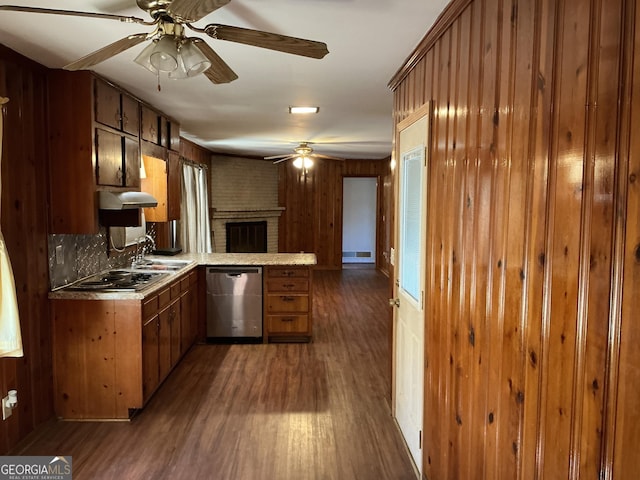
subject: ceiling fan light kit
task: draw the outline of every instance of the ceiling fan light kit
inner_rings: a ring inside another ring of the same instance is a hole
[[[276,160],[272,163],[277,164],[291,160],[293,160],[292,165],[299,169],[304,169],[305,172],[314,165],[314,158],[343,161],[343,158],[336,157],[315,153],[313,149],[309,146],[309,142],[301,142],[297,147],[293,149],[294,154],[288,154],[269,156],[263,158],[266,160]]]
[[[300,156],[295,158],[293,162],[294,167],[307,170],[313,166],[313,161],[310,157],[306,156]]]

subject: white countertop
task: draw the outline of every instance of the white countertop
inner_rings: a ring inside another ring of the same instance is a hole
[[[188,260],[194,261],[199,265],[250,265],[254,266],[267,265],[279,265],[308,266],[317,264],[316,255],[312,253],[189,253],[168,257],[161,257],[165,259]],[[161,258],[158,256],[152,256],[149,258]]]
[[[187,260],[192,263],[177,271],[169,273],[162,279],[141,290],[133,292],[100,292],[67,290],[63,288],[49,292],[49,299],[74,299],[97,300],[140,300],[170,284],[177,278],[199,266],[218,266],[227,265],[240,266],[244,265],[251,266],[275,266],[280,265],[287,266],[314,266],[317,262],[315,254],[309,253],[189,253],[170,256],[157,256],[151,255],[146,257],[151,259],[176,260]]]

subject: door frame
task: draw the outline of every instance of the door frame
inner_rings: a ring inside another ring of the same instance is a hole
[[[425,143],[425,153],[427,164],[424,174],[423,185],[426,189],[426,194],[424,218],[426,231],[425,239],[428,243],[428,214],[430,207],[430,163],[433,147],[432,123],[433,119],[433,101],[428,101],[413,113],[396,124],[394,131],[394,145],[391,164],[393,179],[393,197],[391,226],[392,232],[391,246],[393,253],[389,252],[390,264],[389,287],[390,299],[394,299],[399,280],[398,279],[397,231],[399,219],[397,217],[399,202],[399,163],[401,159],[400,144],[400,136],[401,132],[426,116],[428,116],[428,136]],[[389,314],[390,322],[389,350],[390,388],[391,395],[390,402],[393,417],[396,418],[396,353],[395,348],[397,337],[397,326],[395,312],[390,300]],[[426,357],[427,317],[429,300],[428,273],[425,268],[424,279],[424,298],[423,319],[424,327],[423,364]],[[423,383],[423,411],[422,432],[426,431],[424,425],[425,412],[424,391],[426,387],[426,374]],[[416,466],[420,470],[422,470],[422,465]],[[425,244],[425,253],[428,251]],[[421,444],[424,445],[424,436]]]

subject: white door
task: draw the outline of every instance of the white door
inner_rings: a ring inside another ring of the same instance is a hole
[[[394,400],[395,416],[418,470],[422,473],[422,447],[424,360],[424,325],[426,226],[426,164],[428,160],[429,116],[424,113],[415,120],[411,118],[399,124],[398,161],[398,184],[396,234],[397,259],[395,273],[395,292],[396,306],[394,314],[395,335],[394,342],[394,369],[395,391]]]

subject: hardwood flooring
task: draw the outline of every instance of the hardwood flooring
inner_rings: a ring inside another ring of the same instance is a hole
[[[341,271],[318,271],[314,273],[314,342],[307,344],[232,345],[196,345],[186,355],[145,408],[129,422],[117,423],[70,422],[52,421],[32,434],[12,455],[69,455],[73,457],[73,480],[93,479],[293,479],[297,480],[416,479],[412,464],[391,414],[388,369],[387,278],[371,268]]]

